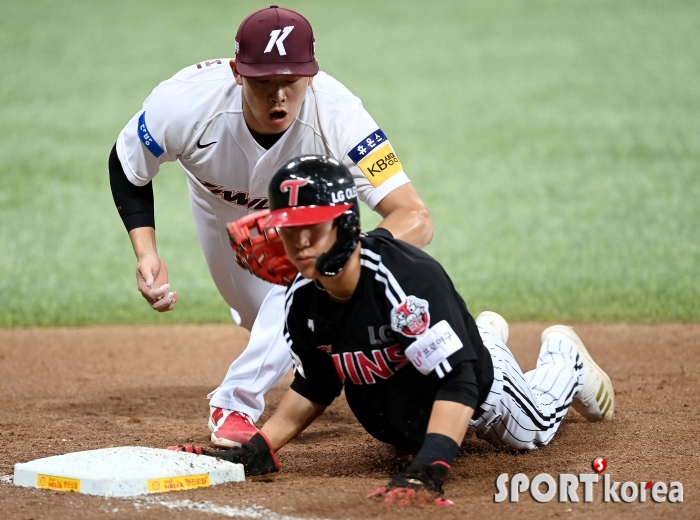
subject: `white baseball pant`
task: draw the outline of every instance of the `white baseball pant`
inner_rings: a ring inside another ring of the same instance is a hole
[[[245,413],[256,423],[265,408],[264,396],[292,367],[292,359],[288,347],[283,337],[284,319],[284,296],[286,288],[281,286],[275,286],[269,292],[263,301],[252,328],[249,342],[243,353],[231,364],[221,386],[208,395],[212,406]]]
[[[535,369],[523,374],[511,352],[490,327],[480,327],[479,331],[485,346],[491,354],[494,366],[494,382],[485,402],[479,407],[484,411],[479,418],[470,422],[468,433],[473,434],[497,447],[520,450],[532,450],[549,443],[556,433],[574,398],[583,385],[583,366],[574,342],[560,335],[550,338],[542,345]]]

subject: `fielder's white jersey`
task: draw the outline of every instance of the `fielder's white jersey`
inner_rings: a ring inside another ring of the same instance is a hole
[[[217,59],[195,64],[182,70],[156,87],[138,112],[120,133],[117,142],[117,153],[127,178],[135,185],[144,186],[156,175],[162,162],[179,161],[187,175],[192,209],[198,234],[210,271],[218,289],[229,305],[240,313],[243,325],[250,328],[260,305],[271,285],[250,275],[236,264],[230,247],[225,225],[251,212],[267,208],[267,191],[270,180],[276,170],[292,158],[305,154],[326,154],[344,163],[353,175],[360,199],[373,209],[390,192],[409,181],[388,139],[362,105],[361,101],[339,82],[323,72],[315,76],[296,119],[282,137],[268,151],[257,143],[246,126],[242,109],[241,88],[235,81],[227,59]]]

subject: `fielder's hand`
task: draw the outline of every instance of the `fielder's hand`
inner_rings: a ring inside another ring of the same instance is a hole
[[[228,450],[209,451],[204,449],[200,446],[186,445],[174,446],[168,447],[169,450],[180,451],[215,457],[235,463],[243,464],[246,477],[265,474],[279,471],[279,463],[266,438],[260,431],[251,438],[249,442],[245,443],[238,447]]]
[[[378,488],[365,498],[383,498],[386,505],[396,504],[400,506],[413,505],[423,505],[452,506],[453,502],[439,496],[443,494],[442,484],[447,473],[448,467],[438,464],[427,465],[414,462],[403,473],[393,478],[388,485]]]
[[[139,260],[136,271],[138,289],[154,310],[161,312],[166,312],[173,309],[178,300],[177,292],[171,291],[168,282],[168,272],[164,261],[154,252],[143,255]]]

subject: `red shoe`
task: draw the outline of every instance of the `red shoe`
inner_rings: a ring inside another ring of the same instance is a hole
[[[214,446],[223,449],[228,449],[241,446],[241,444],[249,441],[258,431],[250,417],[243,413],[219,408],[211,407],[211,411],[208,425],[211,432],[211,441]]]

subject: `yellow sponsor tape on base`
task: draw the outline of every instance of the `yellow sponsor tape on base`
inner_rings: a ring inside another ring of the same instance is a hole
[[[172,477],[153,479],[147,480],[147,493],[159,493],[180,490],[185,490],[212,486],[208,474],[202,474],[200,475],[196,475]]]
[[[380,185],[393,175],[402,171],[402,166],[390,143],[388,142],[375,149],[363,159],[359,161],[358,166],[375,188]]]
[[[37,474],[37,487],[43,489],[48,489],[60,491],[76,492],[80,492],[80,480],[63,477],[58,477],[49,475]]]

